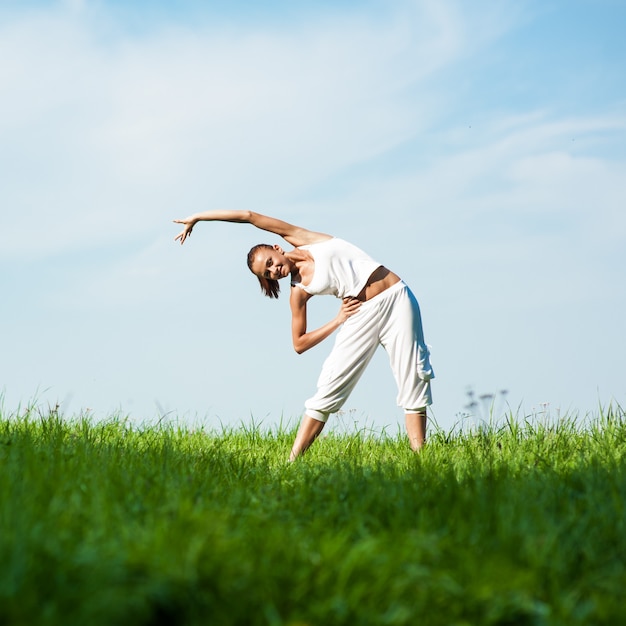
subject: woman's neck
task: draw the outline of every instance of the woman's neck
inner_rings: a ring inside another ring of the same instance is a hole
[[[292,279],[298,282],[307,283],[313,275],[314,271],[314,260],[312,256],[308,251],[296,248],[284,254],[292,262],[292,272],[291,270]]]

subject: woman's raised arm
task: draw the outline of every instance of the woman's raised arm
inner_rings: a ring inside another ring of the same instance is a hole
[[[184,224],[184,229],[174,239],[183,244],[192,231],[196,223],[200,221],[223,221],[239,223],[248,223],[258,228],[279,235],[294,247],[315,243],[332,237],[326,234],[312,231],[296,226],[275,218],[251,211],[227,210],[215,210],[195,214],[181,220],[174,220],[175,223]]]

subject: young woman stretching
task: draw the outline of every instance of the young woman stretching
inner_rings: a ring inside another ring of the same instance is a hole
[[[429,360],[429,352],[424,340],[419,306],[408,286],[396,275],[355,246],[341,239],[295,226],[280,220],[250,211],[216,210],[196,214],[174,222],[185,225],[183,230],[174,238],[183,244],[198,221],[221,221],[247,223],[280,236],[295,248],[286,252],[278,245],[259,244],[248,253],[248,267],[257,277],[266,296],[277,299],[280,289],[279,280],[289,277],[291,285],[290,298],[293,346],[299,354],[318,344],[340,328],[332,351],[324,363],[315,395],[305,402],[306,411],[291,451],[290,460],[294,460],[310,446],[322,430],[329,415],[342,407],[371,359],[378,345],[382,345],[387,352],[399,392],[397,402],[404,410],[408,437],[412,449],[418,451],[425,441],[426,421],[426,408],[432,403],[430,381],[434,376]],[[313,295],[333,295],[342,300],[338,316],[316,330],[307,331],[307,302]]]

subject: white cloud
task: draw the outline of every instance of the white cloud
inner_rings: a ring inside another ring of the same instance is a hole
[[[337,23],[320,21],[279,32],[248,29],[216,32],[206,25],[158,29],[135,40],[118,32],[97,13],[42,11],[7,24],[2,28],[3,86],[0,108],[1,159],[6,167],[5,204],[9,209],[0,237],[2,256],[33,256],[128,236],[184,210],[177,207],[252,202],[275,205],[348,166],[379,155],[426,127],[436,113],[436,101],[409,97],[403,91],[455,59],[468,39],[458,13],[439,3],[410,3],[383,25],[362,19],[341,18]]]

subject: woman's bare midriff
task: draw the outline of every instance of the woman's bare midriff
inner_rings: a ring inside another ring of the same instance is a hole
[[[380,266],[371,274],[366,284],[366,285],[358,295],[356,298],[364,302],[378,295],[401,280],[400,277],[383,266]]]

